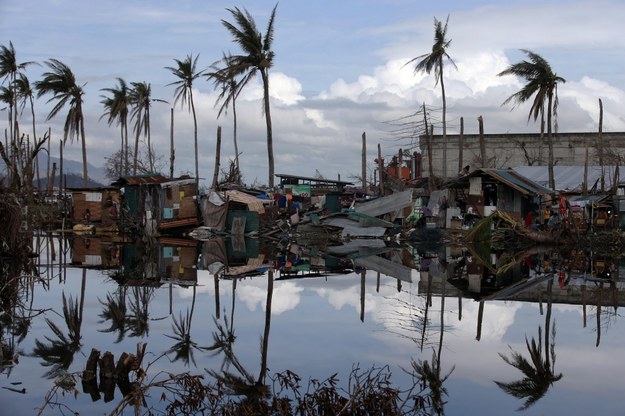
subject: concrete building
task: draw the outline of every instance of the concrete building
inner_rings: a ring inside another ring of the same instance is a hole
[[[466,134],[462,136],[462,148],[460,145],[460,135],[447,135],[447,155],[446,172],[444,172],[443,154],[444,150],[442,135],[434,135],[432,139],[431,160],[432,172],[435,177],[455,177],[461,168],[466,165],[470,165],[471,169],[482,167],[504,169],[510,167],[537,165],[548,165],[548,149],[546,133],[542,142],[539,134],[483,134],[483,146],[480,142],[480,134]],[[586,158],[586,150],[588,150],[588,165],[598,165],[597,155],[599,136],[597,132],[579,133],[560,133],[554,134],[554,164],[564,166],[584,166]],[[600,135],[607,152],[621,156],[625,156],[625,132],[611,132]],[[421,176],[430,177],[430,157],[427,144],[429,138],[425,135],[421,135],[419,143],[422,158],[421,165]],[[481,150],[482,146],[485,153],[485,163],[482,162]],[[614,164],[614,160],[607,160],[605,164]]]

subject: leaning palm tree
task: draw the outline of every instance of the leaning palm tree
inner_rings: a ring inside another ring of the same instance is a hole
[[[557,87],[558,83],[563,83],[567,81],[555,73],[548,62],[541,56],[529,50],[520,50],[527,55],[529,59],[511,65],[506,69],[498,74],[498,76],[513,75],[528,81],[522,89],[505,100],[503,105],[510,103],[521,104],[534,97],[528,116],[528,122],[532,117],[535,121],[541,116],[541,130],[544,124],[545,102],[547,103],[547,137],[549,152],[548,159],[549,188],[555,189],[554,174],[554,162],[552,132],[552,125],[557,134],[557,112],[558,102]]]
[[[222,113],[227,114],[228,107],[232,106],[233,124],[233,138],[235,153],[235,159],[236,177],[240,183],[241,178],[239,160],[239,154],[237,140],[237,123],[236,100],[241,90],[241,85],[232,70],[231,61],[231,55],[224,55],[221,60],[214,63],[210,66],[211,71],[206,74],[208,79],[213,81],[215,89],[220,89],[221,91],[215,103],[215,107],[221,103],[217,117],[219,118]],[[219,64],[225,65],[220,68]]]
[[[222,69],[222,74],[226,77],[242,76],[240,83],[240,88],[244,87],[259,71],[263,82],[263,98],[267,135],[268,162],[269,176],[269,187],[274,187],[274,164],[272,130],[269,95],[269,70],[272,65],[275,54],[272,50],[275,14],[277,7],[277,3],[271,13],[266,31],[264,35],[259,31],[253,18],[247,10],[236,8],[227,10],[231,13],[236,25],[224,20],[221,22],[233,37],[233,41],[241,47],[242,55],[231,55],[227,66]]]
[[[442,100],[442,117],[443,139],[443,173],[445,178],[447,174],[447,157],[446,112],[446,98],[443,71],[445,59],[449,61],[455,68],[457,68],[454,62],[447,52],[451,44],[451,39],[447,39],[447,32],[449,16],[448,16],[444,25],[438,19],[434,18],[434,25],[435,29],[434,38],[434,42],[431,52],[416,57],[407,62],[406,65],[416,62],[414,69],[415,74],[424,72],[429,74],[434,70],[436,85],[440,83]]]
[[[56,101],[46,120],[48,121],[55,117],[68,103],[69,109],[64,126],[64,130],[63,143],[65,144],[69,138],[70,142],[80,137],[82,147],[83,179],[84,187],[88,186],[88,172],[85,129],[84,124],[84,117],[82,109],[84,92],[83,89],[86,84],[78,85],[75,76],[69,67],[60,61],[55,59],[51,59],[45,62],[52,72],[43,73],[43,79],[35,83],[38,98],[46,94],[52,95],[48,102]]]
[[[131,121],[134,120],[135,143],[134,156],[134,174],[137,174],[138,156],[138,149],[139,137],[142,133],[147,140],[148,154],[148,160],[150,171],[154,171],[154,156],[151,144],[150,113],[151,102],[161,102],[166,103],[166,101],[159,99],[153,99],[151,96],[151,84],[144,82],[131,82],[132,88],[130,92],[130,103],[132,106],[130,117]]]
[[[26,67],[34,63],[32,61],[20,63],[17,63],[16,53],[12,42],[9,42],[9,46],[0,45],[0,78],[2,78],[2,83],[7,81],[10,89],[13,91],[13,101],[9,103],[11,111],[12,117],[9,124],[11,141],[16,141],[18,136],[17,121],[17,86],[15,83],[19,76]]]
[[[125,80],[121,78],[117,78],[118,85],[114,87],[100,89],[103,91],[110,93],[112,96],[103,96],[101,103],[106,110],[100,118],[107,117],[109,126],[115,122],[120,126],[122,158],[120,159],[119,176],[129,173],[128,160],[128,120],[130,101],[130,90]]]
[[[173,59],[176,63],[176,67],[166,67],[178,80],[167,85],[176,85],[175,94],[174,105],[180,101],[182,108],[186,105],[191,112],[193,117],[194,127],[194,141],[195,163],[195,170],[196,184],[199,184],[198,140],[197,121],[193,96],[193,82],[198,78],[203,75],[204,71],[197,71],[197,60],[199,55],[193,58],[192,53],[183,60]]]

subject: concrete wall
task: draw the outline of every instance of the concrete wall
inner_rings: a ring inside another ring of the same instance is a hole
[[[456,177],[460,166],[470,165],[472,170],[479,167],[498,168],[503,168],[534,165],[548,165],[548,150],[546,134],[541,144],[540,134],[488,134],[484,135],[486,154],[486,162],[481,164],[479,134],[464,135],[463,156],[459,165],[459,135],[447,135],[447,170],[443,173],[443,135],[434,135],[432,139],[432,164],[434,177]],[[554,138],[554,161],[555,165],[578,166],[584,166],[586,147],[588,147],[589,165],[598,164],[596,157],[597,141],[598,133],[558,133]],[[625,131],[616,133],[603,133],[602,138],[606,148],[621,155],[625,155]],[[429,164],[427,148],[427,136],[420,136],[420,148],[422,157],[421,172],[423,177],[429,177]]]

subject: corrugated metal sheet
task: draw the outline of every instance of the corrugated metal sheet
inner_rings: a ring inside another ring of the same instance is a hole
[[[504,183],[525,195],[535,194],[540,195],[548,195],[553,193],[550,189],[510,169],[506,170],[494,169],[481,169],[484,173]]]
[[[568,192],[581,192],[584,180],[584,166],[555,166],[554,168],[554,180],[556,190]],[[521,166],[513,169],[514,171],[527,178],[544,186],[548,186],[548,166]],[[599,182],[602,174],[602,170],[601,166],[588,166],[588,189],[590,189]],[[613,185],[615,166],[605,166],[603,169],[606,188],[611,188]]]

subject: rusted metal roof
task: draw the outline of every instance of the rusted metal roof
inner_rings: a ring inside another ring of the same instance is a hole
[[[511,169],[503,170],[505,169],[481,169],[482,172],[515,189],[524,195],[550,195],[555,192],[550,189],[545,187],[525,177]]]
[[[189,182],[194,182],[194,179],[186,177],[180,178],[168,178],[158,174],[153,175],[146,175],[132,176],[122,177],[115,181],[114,184],[125,185],[161,185],[171,183]]]
[[[483,175],[489,176],[494,179],[516,190],[525,196],[532,195],[541,195],[546,196],[555,193],[552,190],[538,183],[531,180],[511,169],[480,168],[474,171],[468,175],[460,178],[449,184],[447,188],[459,188],[464,187],[471,177]]]

